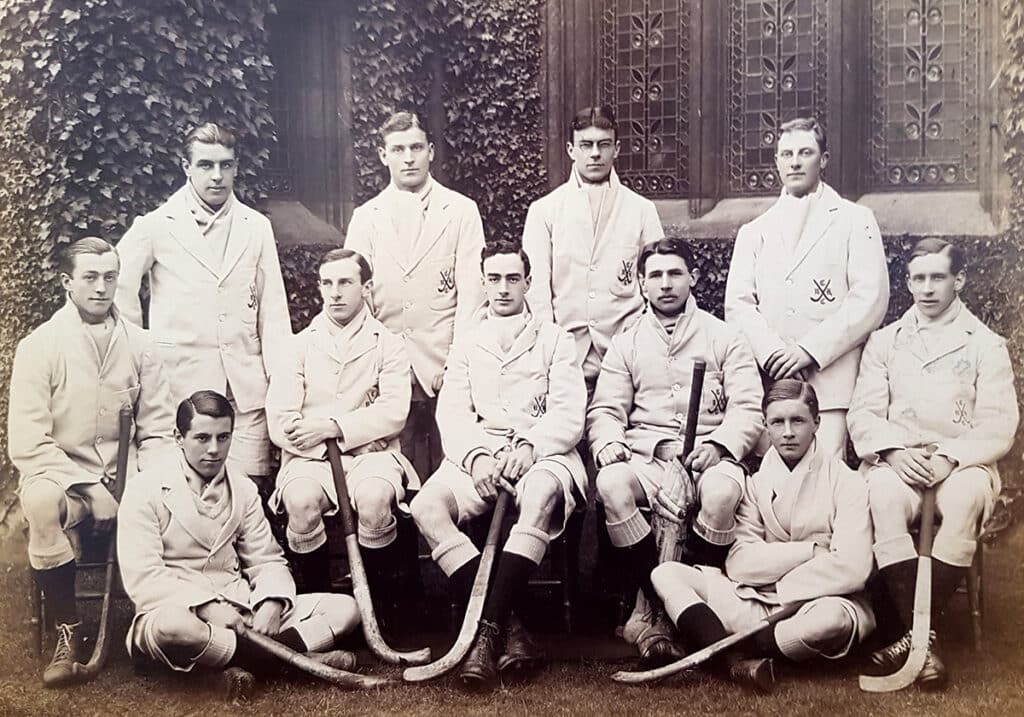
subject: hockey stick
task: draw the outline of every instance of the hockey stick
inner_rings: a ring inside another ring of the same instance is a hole
[[[350,571],[354,596],[360,613],[364,637],[372,652],[380,659],[393,664],[423,664],[430,660],[430,652],[429,648],[408,652],[399,652],[387,645],[383,639],[374,609],[365,570],[358,543],[355,520],[350,502],[345,475],[338,446],[334,439],[326,442],[328,456],[337,493],[339,514],[341,519]]]
[[[75,672],[84,682],[93,679],[101,670],[105,663],[109,650],[109,643],[111,595],[114,587],[116,556],[116,524],[111,527],[107,552],[103,596],[97,638],[89,662],[83,665],[76,664]],[[116,502],[120,502],[125,484],[133,418],[133,407],[126,402],[119,411],[119,429],[115,479],[110,491]]]
[[[890,675],[880,676],[860,675],[859,680],[860,689],[867,692],[890,692],[903,689],[914,683],[924,666],[929,650],[929,641],[931,625],[931,607],[932,565],[931,556],[934,533],[935,487],[929,487],[924,492],[919,539],[917,573],[915,589],[910,652],[906,661],[900,669]]]
[[[630,684],[639,684],[671,676],[696,667],[740,642],[769,627],[791,616],[797,612],[802,603],[793,603],[784,607],[748,629],[730,635],[682,659],[664,666],[644,671],[618,671],[612,675],[612,679],[618,682]]]
[[[317,661],[297,652],[269,637],[248,628],[243,628],[239,635],[263,651],[284,662],[310,675],[343,687],[353,689],[369,689],[394,684],[395,681],[385,677],[362,675],[332,667]]]
[[[458,665],[469,651],[477,632],[478,624],[482,614],[501,529],[511,498],[509,493],[502,491],[495,506],[486,540],[472,588],[471,594],[460,630],[455,642],[446,654],[430,664],[407,668],[403,673],[403,679],[409,682],[421,682],[442,676]]]

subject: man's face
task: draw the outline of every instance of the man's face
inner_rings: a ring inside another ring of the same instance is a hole
[[[817,189],[821,172],[828,162],[829,154],[821,152],[813,132],[806,130],[796,130],[782,134],[777,144],[776,163],[781,180],[791,196],[801,197]]]
[[[358,264],[354,259],[346,258],[326,263],[319,268],[319,288],[325,310],[332,320],[341,325],[346,325],[362,308],[371,288],[371,282],[362,283]]]
[[[188,464],[203,478],[210,479],[216,476],[226,460],[232,439],[232,427],[230,417],[213,417],[198,413],[193,418],[191,427],[184,436],[175,428],[174,434],[177,443],[181,449]]]
[[[400,190],[418,192],[425,184],[428,178],[430,165],[434,157],[434,148],[432,143],[428,142],[426,133],[420,128],[413,127],[406,130],[388,133],[384,139],[384,146],[378,148],[379,157],[384,165],[388,167],[391,180]]]
[[[119,270],[119,259],[115,252],[111,251],[103,254],[80,254],[75,256],[72,274],[61,273],[61,281],[71,300],[85,317],[99,322],[109,313],[117,286]]]
[[[498,254],[487,258],[483,263],[483,281],[486,295],[491,309],[495,315],[504,317],[519,314],[523,309],[526,292],[530,285],[530,278],[526,276],[522,258],[517,254]]]
[[[200,198],[210,206],[216,208],[222,206],[231,193],[237,169],[236,159],[234,150],[219,144],[195,142],[191,145],[190,158],[181,160],[186,175]]]
[[[672,254],[660,254],[654,253],[647,258],[644,273],[640,278],[641,290],[653,307],[662,314],[674,316],[682,312],[691,292],[691,288],[698,278],[697,270],[690,271],[682,257]]]
[[[953,274],[951,270],[951,260],[947,255],[935,253],[916,257],[908,265],[907,286],[919,311],[928,318],[934,318],[942,314],[952,303],[965,284],[965,272]]]
[[[613,130],[593,127],[573,131],[573,141],[567,144],[567,151],[581,179],[585,182],[594,184],[604,182],[610,175],[619,152],[620,147]]]
[[[812,417],[810,408],[802,401],[797,398],[771,402],[767,408],[764,419],[771,443],[786,463],[791,467],[800,461],[809,449],[820,421],[819,418]]]

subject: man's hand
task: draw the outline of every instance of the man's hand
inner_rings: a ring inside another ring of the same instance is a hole
[[[597,468],[602,468],[613,463],[627,461],[631,456],[631,451],[624,443],[614,442],[607,445],[599,451],[596,457]]]
[[[213,601],[204,604],[197,608],[196,615],[202,620],[212,625],[229,628],[238,633],[245,627],[245,623],[239,612],[230,604],[219,601]]]
[[[106,487],[102,483],[98,483],[76,485],[75,489],[81,493],[88,504],[93,521],[94,529],[97,533],[104,533],[110,530],[114,524],[118,508],[118,503]]]
[[[928,451],[922,448],[899,448],[883,451],[880,455],[881,459],[893,469],[905,483],[913,487],[925,488],[931,484],[933,479],[930,456]]]
[[[665,490],[658,488],[655,494],[653,502],[653,509],[656,514],[669,521],[676,524],[681,525],[686,516],[682,507],[671,498]]]
[[[929,460],[929,464],[932,475],[931,485],[935,485],[945,480],[958,465],[957,461],[951,461],[947,456],[936,454],[932,454]]]
[[[514,482],[529,470],[535,462],[534,447],[528,443],[523,443],[514,450],[503,453],[499,461],[501,468],[501,475],[510,482]]]
[[[772,379],[777,380],[795,377],[806,368],[812,366],[815,362],[808,352],[798,345],[790,344],[783,349],[777,350],[771,354],[765,362],[764,369]]]
[[[702,473],[706,470],[712,467],[721,461],[723,453],[722,449],[717,445],[713,443],[705,443],[696,447],[683,461],[683,465],[692,473]]]
[[[257,632],[269,636],[277,635],[280,631],[281,617],[285,606],[283,602],[277,599],[267,599],[261,602],[251,619],[251,628]]]
[[[435,375],[431,383],[432,390],[436,393],[440,390],[443,384],[444,374],[444,369]]]
[[[328,418],[298,418],[285,428],[284,432],[289,441],[300,450],[308,450],[330,439],[341,438],[341,432],[339,426],[332,420]]]
[[[505,458],[497,459],[492,456],[481,454],[474,458],[471,468],[471,476],[478,494],[486,501],[490,502],[496,499],[499,486],[514,494],[514,489],[502,475],[501,471]]]

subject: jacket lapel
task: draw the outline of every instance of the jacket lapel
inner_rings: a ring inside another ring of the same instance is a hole
[[[223,525],[214,543],[212,552],[216,553],[232,538],[237,531],[242,519],[242,512],[244,507],[240,498],[241,492],[237,484],[239,480],[249,480],[248,476],[238,466],[229,463],[226,469],[226,476],[230,492],[231,509],[228,518]]]
[[[169,234],[174,240],[205,269],[215,276],[220,275],[208,252],[208,246],[188,208],[185,195],[188,190],[187,184],[177,191],[168,201],[165,205],[166,212],[165,217],[170,221]]]
[[[621,185],[614,168],[609,177],[609,184],[600,208],[597,227],[592,227],[595,238],[593,244],[596,246],[602,243],[605,234],[610,226],[612,226],[620,208],[619,200],[621,196],[620,190]],[[592,217],[588,199],[586,208],[588,217]]]
[[[184,473],[184,468],[179,461],[168,462],[167,469],[163,475],[163,491],[162,496],[163,502],[174,520],[198,543],[208,550],[212,550],[212,545],[201,521]]]
[[[433,185],[430,191],[429,205],[422,230],[414,245],[411,249],[408,270],[412,271],[426,256],[443,235],[444,231],[453,218],[452,197],[450,191],[432,179]]]
[[[828,185],[823,185],[822,195],[811,210],[796,247],[787,276],[792,274],[824,236],[839,213],[838,195]]]
[[[379,240],[375,243],[375,247],[382,250],[407,274],[410,269],[410,264],[405,248],[402,244],[391,216],[392,209],[389,191],[398,191],[391,188],[378,195],[372,202],[374,232]]]
[[[250,217],[243,211],[241,205],[233,198],[234,205],[230,210],[230,223],[226,248],[221,270],[218,274],[222,282],[229,275],[245,253],[249,245],[251,234],[249,230]]]
[[[778,474],[782,473],[781,479],[786,481],[788,470],[773,447],[767,452],[757,476],[771,477],[767,480],[754,480],[755,500],[766,530],[770,533],[779,541],[790,541],[790,533],[780,523],[775,513],[773,503],[775,482],[781,478]]]

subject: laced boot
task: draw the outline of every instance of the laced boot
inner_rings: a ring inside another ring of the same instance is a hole
[[[497,661],[497,668],[500,673],[513,672],[528,672],[538,667],[543,658],[543,651],[536,643],[517,615],[511,614],[509,619],[505,637],[505,648],[504,652]]]
[[[760,694],[769,694],[773,691],[775,681],[773,660],[769,658],[746,658],[730,655],[727,659],[729,679],[735,683],[751,689]]]
[[[934,631],[930,635],[929,649],[925,662],[917,678],[916,682],[920,689],[927,691],[942,691],[948,686],[948,673],[939,653]]]
[[[315,661],[335,669],[350,672],[354,670],[357,665],[357,659],[355,654],[349,651],[337,649],[326,652],[308,652],[304,655]]]
[[[232,666],[224,669],[220,676],[222,691],[225,701],[237,704],[248,701],[251,697],[255,688],[255,679],[252,673],[238,666]]]
[[[496,664],[496,658],[500,654],[501,630],[496,624],[485,620],[480,620],[477,636],[469,653],[463,662],[460,677],[465,685],[469,687],[486,687],[495,681],[497,675]]]
[[[69,624],[56,624],[56,643],[53,657],[43,672],[42,680],[44,687],[57,687],[66,685],[74,682],[78,675],[79,666],[78,662],[82,639],[80,633],[81,621]]]
[[[909,630],[896,641],[871,653],[869,660],[872,674],[877,676],[892,674],[901,668],[906,661],[911,647],[912,634]]]

